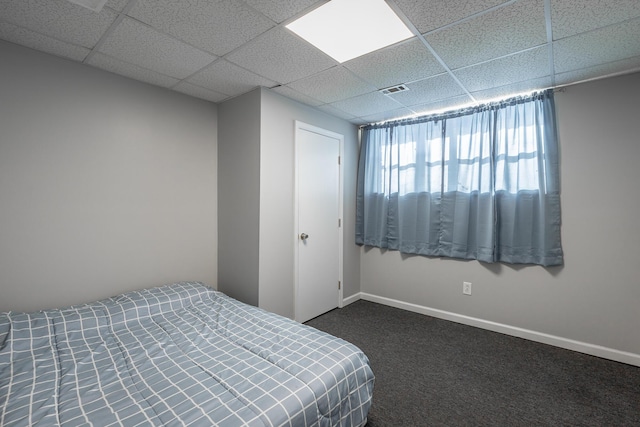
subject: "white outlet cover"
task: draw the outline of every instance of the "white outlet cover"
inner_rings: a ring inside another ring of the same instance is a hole
[[[463,282],[463,294],[467,295],[471,295],[471,289],[472,283],[470,282]]]

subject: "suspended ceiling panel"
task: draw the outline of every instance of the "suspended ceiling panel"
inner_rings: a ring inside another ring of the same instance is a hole
[[[327,2],[312,0],[109,0],[99,13],[65,0],[0,0],[0,39],[130,78],[217,103],[240,95],[261,86],[354,123],[361,124],[448,109],[518,93],[640,71],[640,0],[454,0],[448,1],[386,0],[414,33],[414,38],[340,64],[286,29],[284,25]],[[410,90],[384,96],[378,90],[403,83]],[[366,20],[366,10],[357,18]]]

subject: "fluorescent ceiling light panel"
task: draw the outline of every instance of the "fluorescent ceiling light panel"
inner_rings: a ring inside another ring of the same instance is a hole
[[[384,0],[332,0],[289,24],[286,27],[336,60],[341,63],[409,38],[414,35],[393,11]]]
[[[103,7],[107,1],[108,0],[67,0],[73,3],[82,6],[95,12],[100,12]]]

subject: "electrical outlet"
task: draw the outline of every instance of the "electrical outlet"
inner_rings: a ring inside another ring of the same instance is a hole
[[[472,293],[472,283],[470,282],[463,282],[463,294],[466,295],[471,295]]]

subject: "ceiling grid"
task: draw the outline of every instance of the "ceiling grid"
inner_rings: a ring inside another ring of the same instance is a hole
[[[640,71],[640,0],[451,0],[446,2],[417,0],[386,0],[389,5],[414,34],[412,38],[340,64],[284,27],[290,22],[324,4],[325,0],[109,0],[98,13],[66,0],[0,0],[0,39],[128,77],[218,103],[243,94],[261,86],[356,124],[361,124],[444,110],[515,94]],[[402,84],[409,89],[386,95],[379,90]],[[365,11],[356,19],[367,19]]]

